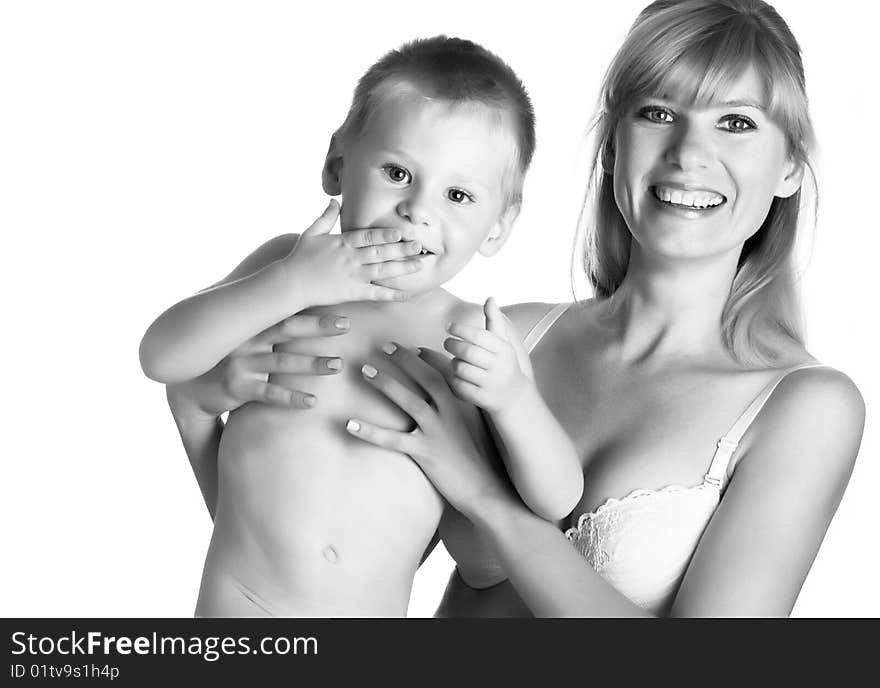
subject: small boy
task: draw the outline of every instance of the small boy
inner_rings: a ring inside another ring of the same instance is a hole
[[[219,448],[217,508],[196,610],[197,616],[405,616],[413,578],[441,518],[444,502],[410,458],[365,444],[346,433],[346,420],[357,415],[396,429],[412,428],[411,420],[364,382],[359,363],[372,359],[386,342],[441,349],[451,320],[483,327],[483,308],[461,301],[439,287],[462,269],[476,252],[493,256],[504,243],[519,212],[522,182],[534,148],[534,119],[529,98],[512,70],[488,51],[468,41],[440,37],[410,42],[382,58],[360,80],[347,118],[331,140],[322,175],[323,189],[331,196],[342,194],[341,237],[328,234],[335,206],[332,202],[323,228],[275,238],[254,252],[227,280],[172,307],[151,325],[141,345],[141,360],[148,377],[170,384],[202,375],[243,342],[295,312],[331,313],[349,318],[352,332],[344,337],[293,340],[274,347],[277,352],[332,355],[355,363],[333,376],[272,375],[269,381],[303,390],[321,401],[306,411],[249,403],[230,413]],[[532,508],[548,518],[564,517],[579,497],[580,466],[561,429],[556,428],[565,449],[540,458],[560,480],[537,488],[513,482]],[[451,518],[455,550],[487,560],[480,543],[463,544],[470,535]],[[471,407],[468,422],[485,431],[477,411]]]

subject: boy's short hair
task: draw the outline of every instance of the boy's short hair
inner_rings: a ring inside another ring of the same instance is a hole
[[[429,38],[412,40],[395,50],[390,51],[368,69],[358,82],[347,117],[335,135],[343,141],[355,139],[363,133],[372,115],[387,94],[385,85],[409,81],[426,90],[430,96],[456,103],[478,102],[511,114],[515,130],[516,157],[508,201],[509,205],[520,204],[524,176],[530,164],[535,148],[535,116],[530,98],[522,82],[505,62],[481,46],[468,40],[440,35]]]

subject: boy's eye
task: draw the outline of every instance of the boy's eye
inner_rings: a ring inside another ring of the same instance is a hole
[[[727,115],[719,121],[719,128],[732,133],[741,133],[752,130],[757,129],[755,122],[749,118],[743,115]]]
[[[447,196],[449,200],[457,204],[468,204],[474,202],[474,197],[462,189],[450,188],[447,192]]]
[[[386,164],[382,168],[386,176],[392,181],[396,183],[408,183],[412,181],[412,177],[408,170],[397,165],[391,164]]]
[[[637,114],[651,122],[662,124],[671,123],[674,119],[673,113],[667,108],[655,105],[651,105],[640,108]]]

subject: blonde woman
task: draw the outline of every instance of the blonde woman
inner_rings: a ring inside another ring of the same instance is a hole
[[[575,442],[583,462],[585,488],[581,500],[561,529],[531,513],[463,428],[455,392],[465,384],[458,371],[479,369],[480,343],[467,332],[446,341],[455,360],[438,352],[399,349],[390,357],[424,392],[418,396],[386,374],[368,381],[419,422],[414,433],[400,433],[371,424],[366,410],[349,431],[366,441],[410,454],[438,489],[492,547],[509,581],[484,590],[471,589],[454,573],[439,613],[449,615],[630,616],[789,615],[847,483],[858,451],[864,423],[864,401],[848,376],[820,364],[806,351],[793,281],[792,254],[809,174],[809,154],[813,139],[798,43],[774,9],[760,0],[659,0],[641,12],[609,69],[602,90],[594,173],[584,213],[586,236],[583,264],[596,298],[568,305],[524,304],[506,310],[530,350],[536,386]]]

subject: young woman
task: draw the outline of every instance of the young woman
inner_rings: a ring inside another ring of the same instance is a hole
[[[459,615],[639,616],[789,615],[847,483],[860,443],[864,420],[863,398],[848,377],[817,362],[805,349],[794,286],[792,260],[812,137],[798,43],[774,9],[760,0],[658,0],[642,11],[606,74],[597,129],[596,163],[585,214],[586,244],[584,264],[596,298],[567,306],[521,305],[507,311],[531,351],[536,385],[576,443],[583,460],[585,489],[580,503],[561,529],[529,512],[462,428],[453,391],[462,384],[459,364],[436,352],[397,350],[393,361],[425,391],[417,396],[385,374],[369,381],[420,423],[412,434],[396,433],[371,424],[366,408],[355,436],[409,454],[443,494],[492,545],[510,581],[483,591],[470,589],[454,573],[440,613]],[[468,347],[453,338],[447,342],[460,361],[468,362]]]

